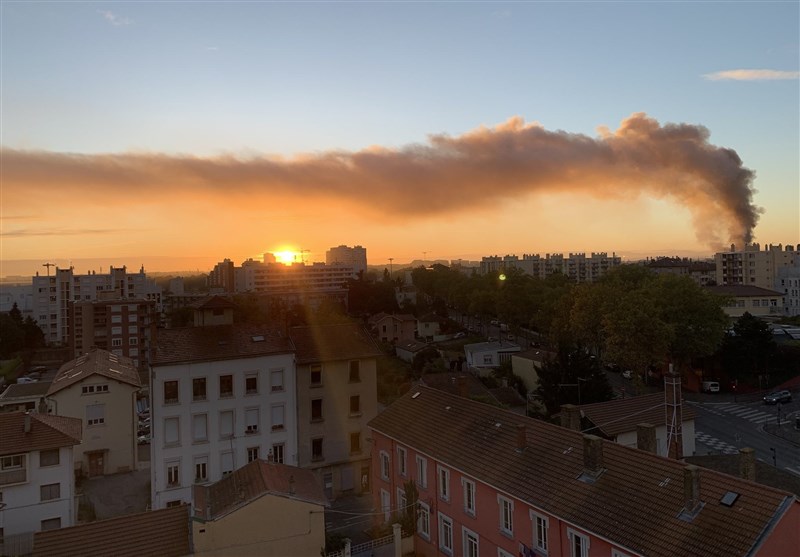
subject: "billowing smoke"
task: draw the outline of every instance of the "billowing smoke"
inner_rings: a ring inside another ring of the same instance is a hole
[[[245,194],[250,203],[286,196],[338,199],[378,213],[415,217],[470,210],[529,194],[568,192],[586,194],[600,199],[647,197],[670,200],[689,209],[698,239],[716,250],[726,243],[750,242],[760,211],[753,203],[753,172],[745,167],[735,151],[710,144],[706,127],[684,124],[661,124],[641,112],[624,119],[615,133],[602,128],[597,138],[560,131],[548,131],[517,116],[493,128],[482,127],[460,136],[432,135],[426,145],[412,145],[396,150],[372,148],[357,152],[332,151],[285,160],[263,157],[242,158],[231,156],[204,158],[158,154],[119,154],[85,155],[2,149],[2,183],[6,202],[15,199],[57,198],[60,191],[67,199],[88,195],[104,196],[112,200],[177,196],[232,198]]]

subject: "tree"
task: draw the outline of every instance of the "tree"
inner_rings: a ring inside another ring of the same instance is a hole
[[[600,368],[598,360],[580,347],[562,345],[559,349],[555,358],[544,362],[538,373],[539,383],[536,393],[545,405],[549,415],[558,412],[562,404],[587,404],[606,401],[613,399],[613,392],[604,373]]]
[[[728,375],[733,379],[755,379],[757,376],[760,383],[763,377],[769,372],[771,359],[776,353],[777,347],[767,323],[752,315],[747,311],[733,324],[733,332],[725,337],[722,347],[723,364]]]

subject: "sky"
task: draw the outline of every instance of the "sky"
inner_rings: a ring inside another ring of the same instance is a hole
[[[342,244],[366,246],[369,264],[529,253],[612,252],[630,259],[661,255],[708,256],[736,242],[800,244],[800,2],[21,2],[1,1],[0,41],[0,276],[45,272],[42,263],[74,264],[79,272],[120,264],[152,271],[207,270],[226,257],[238,263],[266,252],[303,249],[307,261],[324,261],[326,249]]]

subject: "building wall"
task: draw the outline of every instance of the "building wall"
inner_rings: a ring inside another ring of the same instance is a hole
[[[784,294],[783,299],[784,314],[788,316],[796,316],[800,315],[800,260],[796,265],[783,267],[778,270],[778,275],[773,289]]]
[[[791,504],[790,508],[784,517],[779,521],[774,530],[769,537],[756,553],[757,556],[762,557],[796,555],[800,546],[800,502],[796,498]]]
[[[298,365],[297,374],[298,431],[299,439],[299,466],[312,469],[318,474],[328,495],[336,497],[343,491],[362,492],[365,488],[363,474],[368,473],[370,448],[367,423],[377,415],[377,367],[375,358],[356,360],[348,360]],[[312,458],[312,441],[321,437],[323,446],[323,457],[320,461]],[[352,361],[358,361],[360,382],[350,382],[350,366]],[[313,400],[322,400],[322,420],[312,418]],[[312,365],[321,365],[321,384],[312,384],[311,374]],[[359,434],[360,451],[351,451],[351,434]],[[359,396],[359,412],[351,413],[351,396]]]
[[[245,556],[303,557],[317,555],[325,545],[325,514],[322,506],[283,497],[266,495],[217,520],[205,522],[196,520],[192,522],[194,550],[194,555],[213,556],[226,556],[230,555]]]
[[[539,381],[538,376],[537,366],[535,362],[529,358],[513,355],[511,357],[513,373],[522,379],[528,391],[532,391],[536,389]]]
[[[800,253],[794,250],[794,245],[784,246],[767,244],[762,251],[759,243],[745,245],[743,250],[737,250],[732,245],[730,251],[715,253],[716,279],[718,285],[731,285],[738,284],[754,286],[769,289],[774,288],[775,280],[778,275],[778,270],[783,267],[796,265],[800,258]]]
[[[694,420],[685,420],[682,425],[682,448],[684,456],[693,456],[696,450],[695,437],[695,429]],[[667,437],[667,430],[666,425],[660,425],[656,427],[656,438],[659,456],[668,456]],[[615,442],[630,447],[637,447],[637,439],[636,430],[617,435]]]
[[[195,465],[205,459],[207,470],[207,481],[212,482],[222,479],[222,467],[232,459],[232,471],[248,462],[248,448],[258,447],[260,458],[267,458],[274,445],[283,445],[284,464],[297,465],[298,460],[294,362],[292,354],[280,354],[234,360],[196,363],[153,367],[151,381],[151,488],[153,509],[164,508],[168,502],[177,501],[189,502],[195,475]],[[165,437],[166,419],[178,419],[178,442],[167,445]],[[178,403],[165,403],[164,382],[178,380]],[[206,415],[206,440],[194,439],[194,415]],[[193,401],[193,378],[206,378],[206,400]],[[233,396],[221,398],[219,387],[221,375],[233,375]],[[221,436],[222,412],[233,412],[233,436]],[[283,405],[283,429],[272,430],[272,406]],[[271,391],[271,370],[283,369],[283,390]],[[247,433],[247,409],[257,411],[259,424],[257,433]],[[167,465],[178,465],[179,479],[177,486],[167,486]],[[245,393],[246,375],[257,375],[258,393]]]
[[[75,466],[84,475],[89,474],[89,453],[99,451],[104,453],[103,461],[104,475],[130,471],[138,469],[137,458],[137,432],[138,420],[136,412],[135,399],[139,388],[98,375],[92,375],[77,383],[54,393],[48,398],[53,403],[55,415],[79,418],[83,424],[83,442],[75,447]],[[103,405],[103,424],[89,424],[86,407],[91,405]],[[107,385],[109,392],[83,394],[83,387],[94,387],[95,392],[100,385]]]
[[[6,536],[41,530],[41,521],[60,517],[62,527],[75,525],[76,515],[73,464],[73,447],[61,447],[59,451],[59,465],[41,467],[40,462],[40,451],[32,451],[25,454],[27,475],[25,483],[0,485],[4,506],[0,513],[0,527]],[[55,500],[41,501],[41,485],[60,484],[60,496]]]
[[[474,478],[464,475],[460,471],[388,438],[377,431],[373,431],[372,469],[373,473],[373,500],[375,509],[383,509],[382,493],[389,493],[390,516],[397,510],[399,496],[405,481],[417,479],[418,470],[417,457],[425,459],[426,485],[417,484],[421,506],[430,509],[430,534],[427,538],[420,533],[420,521],[414,543],[416,556],[437,556],[449,554],[440,550],[441,539],[438,520],[442,515],[453,521],[453,544],[452,555],[465,555],[464,540],[466,531],[472,532],[478,539],[478,555],[499,556],[505,555],[515,557],[520,554],[520,541],[530,547],[534,546],[535,514],[547,520],[547,555],[570,555],[569,535],[574,532],[588,537],[590,556],[609,556],[615,547],[624,554],[633,555],[631,551],[612,545],[606,540],[575,527],[507,493],[498,492],[495,488]],[[511,503],[512,528],[510,534],[501,530],[501,502],[504,498]],[[474,513],[467,512],[465,502],[465,484],[468,480],[475,486]],[[449,472],[448,497],[444,499],[440,492],[440,468]],[[389,454],[390,461],[388,478],[382,476],[381,454]],[[406,476],[401,475],[399,464],[401,447],[406,450]],[[382,513],[377,522],[385,521]]]
[[[723,310],[729,317],[736,318],[741,317],[745,312],[749,312],[752,316],[763,317],[773,315],[779,315],[783,313],[783,306],[781,297],[775,296],[765,296],[759,297],[741,296],[733,299],[726,305],[723,305]]]
[[[367,260],[366,249],[358,244],[352,248],[345,245],[341,245],[330,249],[326,252],[326,265],[344,265],[352,268],[353,275],[356,276],[361,272],[366,273],[367,269]]]

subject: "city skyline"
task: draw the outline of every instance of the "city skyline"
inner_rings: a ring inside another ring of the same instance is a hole
[[[469,3],[300,3],[2,3],[2,160],[0,276],[45,273],[42,263],[95,262],[157,271],[206,270],[226,257],[238,263],[266,252],[308,250],[308,261],[324,261],[324,250],[340,244],[366,246],[370,264],[531,253],[614,252],[630,260],[659,255],[707,257],[735,242],[800,244],[800,33],[797,3]]]

